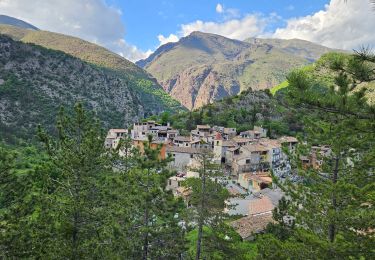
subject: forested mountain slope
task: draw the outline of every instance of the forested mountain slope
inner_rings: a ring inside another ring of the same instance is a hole
[[[59,50],[99,67],[105,68],[114,72],[127,83],[128,87],[133,89],[139,97],[142,103],[147,104],[144,112],[148,115],[164,111],[170,111],[182,108],[180,104],[169,96],[151,75],[128,60],[102,47],[78,38],[51,32],[39,30],[30,30],[4,24],[0,24],[0,34],[4,34],[18,41],[39,45],[49,49]]]
[[[55,123],[55,118],[61,105],[71,109],[74,104],[79,101],[96,114],[106,127],[124,127],[126,122],[129,123],[144,116],[145,112],[149,110],[148,104],[143,101],[136,91],[128,86],[127,80],[108,70],[93,66],[79,59],[59,51],[55,51],[31,44],[14,41],[10,38],[5,36],[0,36],[0,138],[9,141],[14,137],[29,138],[33,135],[38,124],[51,128]]]

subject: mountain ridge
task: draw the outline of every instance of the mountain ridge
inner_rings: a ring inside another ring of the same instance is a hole
[[[142,67],[156,78],[166,91],[173,97],[178,100],[187,108],[194,109],[224,97],[234,95],[246,89],[260,90],[268,89],[281,83],[291,69],[301,67],[316,60],[323,54],[332,50],[314,43],[296,39],[290,40],[250,38],[244,41],[234,40],[215,34],[199,32],[194,32],[176,42],[161,46],[146,59],[138,61],[136,64]]]
[[[0,14],[0,24],[5,24],[14,26],[25,29],[35,30],[39,30],[37,27],[31,24],[19,19],[9,16]]]
[[[143,118],[146,110],[146,104],[143,104],[135,91],[128,87],[126,80],[122,79],[102,68],[96,67],[77,58],[59,51],[49,49],[36,45],[15,41],[8,37],[0,35],[0,79],[0,138],[7,142],[11,142],[18,138],[29,139],[35,134],[36,124],[40,124],[50,130],[54,128],[55,118],[61,106],[70,111],[75,103],[81,102],[104,123],[104,127],[125,127],[133,121]]]
[[[129,86],[136,91],[145,104],[149,104],[149,108],[145,115],[167,111],[173,111],[177,109],[183,109],[180,103],[170,97],[150,74],[138,66],[117,54],[110,51],[103,47],[75,37],[57,33],[39,30],[38,31],[25,29],[15,26],[0,24],[0,33],[8,36],[15,40],[27,43],[32,43],[47,48],[64,52],[91,64],[110,70],[118,76],[126,80]]]

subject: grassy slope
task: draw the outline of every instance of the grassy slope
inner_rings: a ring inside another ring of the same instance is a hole
[[[288,87],[288,81],[286,80],[275,86],[270,89],[271,94],[274,95],[280,90],[284,89],[284,88]],[[316,66],[316,64],[312,64],[299,68],[296,69],[302,70],[306,72],[313,72]]]
[[[59,50],[69,54],[82,60],[100,67],[106,68],[117,73],[117,75],[124,78],[129,81],[129,86],[135,89],[139,94],[144,103],[154,108],[153,110],[160,111],[164,110],[168,111],[172,111],[176,109],[181,109],[181,105],[175,100],[174,100],[166,93],[162,89],[151,77],[148,73],[134,64],[118,55],[109,51],[104,48],[86,41],[73,37],[45,31],[38,31],[28,30],[6,25],[0,25],[0,33],[8,35],[14,39],[29,43],[33,43],[50,49]]]
[[[308,65],[300,69],[306,72],[315,80],[329,87],[334,85],[334,76],[335,76],[334,72],[329,69],[330,60],[331,61],[339,57],[347,58],[351,54],[342,53],[338,53],[332,52],[324,55],[312,65]],[[371,82],[369,83],[365,83],[361,86],[369,88],[367,96],[369,103],[375,103],[375,82]],[[280,90],[288,86],[288,82],[285,81],[278,85],[277,85],[271,89],[271,93],[274,95]]]
[[[280,90],[284,88],[288,87],[288,81],[286,81],[288,80],[284,81],[278,85],[274,87],[270,90],[271,94],[274,95]]]

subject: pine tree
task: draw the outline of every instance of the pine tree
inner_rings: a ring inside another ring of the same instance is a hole
[[[192,191],[189,202],[193,206],[190,209],[190,221],[196,226],[197,232],[197,236],[195,250],[195,260],[213,257],[215,255],[228,256],[233,254],[231,239],[225,235],[229,232],[229,228],[224,222],[227,216],[224,212],[225,202],[229,197],[229,192],[224,188],[220,182],[223,176],[223,173],[219,165],[213,162],[213,154],[209,151],[204,151],[197,157],[198,167],[191,170],[199,173],[199,178],[188,178],[184,185]]]
[[[103,239],[101,232],[104,232],[107,223],[102,222],[108,198],[103,198],[104,187],[100,185],[111,168],[104,149],[104,137],[98,123],[92,120],[84,110],[81,104],[77,104],[71,117],[67,116],[62,108],[59,114],[56,138],[49,136],[39,127],[39,135],[45,146],[57,175],[51,180],[57,185],[51,198],[54,202],[54,209],[57,229],[53,239],[55,252],[59,257],[73,259],[77,259],[89,256],[101,256],[108,244]]]
[[[178,259],[184,248],[183,235],[180,223],[180,215],[183,205],[180,201],[175,200],[172,193],[165,190],[167,179],[172,175],[166,168],[170,158],[163,159],[160,154],[162,145],[154,146],[150,135],[147,143],[145,141],[144,150],[141,154],[140,150],[134,154],[135,162],[134,166],[126,176],[130,184],[129,191],[131,194],[129,197],[130,202],[129,207],[130,221],[127,235],[132,238],[129,258],[140,259]]]
[[[14,208],[18,206],[17,202],[19,194],[19,189],[17,186],[18,181],[16,176],[14,172],[15,158],[15,154],[0,146],[0,216],[2,221],[0,223],[0,255],[2,258],[9,257],[16,257],[22,255],[21,251],[18,256],[15,251],[19,250],[12,242],[14,238],[15,233],[17,234],[19,231],[16,225],[17,223],[12,222],[10,216]],[[12,216],[17,220],[19,220],[18,215]]]
[[[54,173],[53,169],[49,168],[47,164],[43,166],[38,164],[30,166],[21,155],[7,148],[0,148],[0,220],[0,258],[18,258],[43,257],[47,258],[50,256],[48,242],[50,238],[51,227],[53,222],[53,218],[48,210],[51,204],[49,200],[49,192],[53,189],[53,185],[49,181],[49,175]],[[36,158],[28,158],[36,161]]]
[[[322,161],[321,167],[310,167],[306,169],[298,160],[298,154],[294,161],[298,168],[299,182],[287,182],[283,186],[290,200],[288,215],[293,217],[296,223],[293,234],[275,243],[276,238],[267,236],[261,239],[261,255],[268,259],[274,256],[280,258],[302,258],[313,254],[318,258],[374,258],[375,252],[371,245],[375,243],[373,232],[375,225],[374,196],[375,178],[374,174],[375,162],[375,109],[366,98],[368,91],[365,82],[375,81],[375,56],[366,50],[347,57],[341,54],[332,54],[327,61],[329,70],[335,75],[333,83],[328,86],[319,79],[313,78],[305,72],[299,71],[291,73],[288,78],[289,85],[288,89],[289,103],[305,114],[305,127],[307,146],[301,145],[299,154],[309,156],[312,146],[325,145],[330,148],[324,155],[318,151],[312,154]],[[276,254],[266,247],[272,243],[279,247]]]

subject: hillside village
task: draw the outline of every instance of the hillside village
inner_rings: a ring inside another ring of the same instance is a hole
[[[219,1],[118,1],[90,0],[54,1],[0,0],[0,259],[69,259],[216,260],[375,259],[375,52],[372,48],[375,44],[375,0],[347,0],[304,1]]]
[[[222,168],[225,176],[218,180],[226,187],[232,196],[227,202],[226,212],[230,215],[243,216],[237,220],[232,222],[233,226],[243,239],[251,238],[252,234],[262,232],[272,219],[272,210],[277,207],[279,200],[283,197],[283,193],[272,181],[271,172],[281,180],[289,176],[293,179],[291,166],[287,154],[295,154],[298,143],[297,138],[290,136],[283,136],[277,139],[270,139],[267,135],[267,130],[259,126],[255,126],[252,130],[243,131],[238,134],[235,128],[227,128],[219,126],[199,125],[186,136],[180,135],[180,131],[172,128],[170,124],[162,125],[154,121],[136,122],[130,131],[126,129],[110,129],[105,140],[105,147],[109,149],[116,149],[123,138],[130,138],[132,146],[142,151],[150,135],[152,138],[151,148],[160,146],[160,159],[172,158],[169,164],[170,170],[175,171],[176,175],[169,178],[166,189],[172,191],[175,196],[182,197],[188,207],[190,191],[180,184],[188,178],[199,177],[199,173],[194,170],[200,166],[200,156],[204,153],[212,153],[212,160]],[[318,159],[317,153],[327,152],[330,148],[324,147],[313,147],[311,156],[300,157],[301,163],[306,167],[318,168],[321,163]],[[120,154],[124,155],[124,151],[119,150]]]

